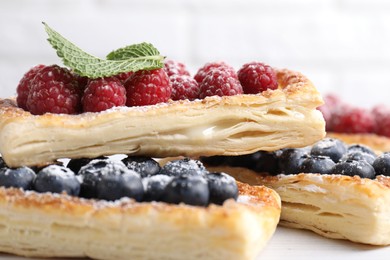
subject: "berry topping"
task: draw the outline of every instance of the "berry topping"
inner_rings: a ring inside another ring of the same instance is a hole
[[[77,81],[78,87],[82,93],[84,91],[89,81],[89,78],[85,76],[81,76],[75,73],[73,73],[73,75],[76,81]]]
[[[348,146],[347,152],[349,153],[355,151],[359,151],[361,152],[370,154],[374,156],[375,158],[376,156],[376,155],[374,151],[370,148],[364,145],[356,144],[354,145],[352,145]]]
[[[71,169],[75,174],[78,174],[80,169],[85,165],[89,163],[91,161],[95,159],[87,158],[76,158],[78,159],[73,159],[69,160],[68,164],[65,166]],[[98,158],[94,158],[97,159],[104,159],[104,157],[100,157]]]
[[[116,106],[124,106],[126,103],[126,90],[122,83],[115,77],[109,77],[107,78],[102,78],[90,80],[84,92],[82,99],[83,111],[86,112],[98,112],[103,111]]]
[[[199,175],[188,175],[184,174],[184,175],[175,176],[167,185],[162,195],[161,200],[168,203],[172,203],[177,204],[182,202],[189,205],[206,206],[209,201],[209,191],[208,184],[204,177]]]
[[[376,134],[381,135],[388,137],[390,137],[390,108],[383,105],[377,105],[379,106],[375,106],[372,110],[372,112],[375,122],[376,125],[374,130]]]
[[[17,96],[16,100],[19,107],[25,110],[27,110],[27,100],[30,90],[32,81],[36,75],[41,69],[45,67],[44,65],[37,65],[24,74],[17,87]]]
[[[238,196],[238,189],[237,184],[234,178],[230,176],[225,173],[219,172],[212,173],[206,174],[206,178],[208,182],[209,192],[210,190],[210,195],[209,202],[217,204],[222,205],[225,200],[232,198],[236,200]]]
[[[119,175],[112,174],[102,175],[101,179],[98,183],[96,188],[97,192],[97,198],[107,200],[113,201],[119,199],[123,197],[127,197],[135,199],[137,201],[142,201],[144,190],[141,179],[138,173],[128,170],[127,171]]]
[[[352,160],[356,160],[358,161],[363,160],[367,162],[371,165],[372,165],[375,160],[376,157],[369,153],[364,152],[357,150],[352,150],[343,155],[343,157],[339,160],[342,161]]]
[[[150,176],[143,178],[142,182],[143,182],[145,192],[144,197],[144,201],[160,201],[163,193],[167,185],[173,178],[172,176],[162,175],[163,174],[158,174],[156,175]]]
[[[230,75],[232,77],[238,79],[237,75],[233,67],[232,67],[224,62],[209,62],[211,63],[207,63],[202,67],[200,68],[194,77],[195,80],[200,84],[204,79],[210,71],[215,70],[223,70],[227,71]]]
[[[334,165],[335,167],[335,163],[331,158],[324,156],[316,155],[318,156],[313,155],[308,157],[303,160],[301,166],[301,171],[299,172],[306,173],[314,173],[329,174],[332,172]]]
[[[81,186],[80,196],[87,198],[97,198],[97,186],[101,179],[105,175],[119,175],[129,171],[127,168],[122,162],[113,161],[109,159],[97,159],[91,161],[86,165],[82,167],[79,172],[83,179]]]
[[[333,120],[332,125],[333,131],[337,132],[352,133],[368,133],[373,132],[375,126],[375,122],[373,118],[368,111],[362,108],[352,108],[345,110],[342,114],[334,115],[337,117]]]
[[[373,167],[367,162],[365,161],[348,160],[346,161],[338,162],[334,167],[331,172],[331,174],[340,174],[350,176],[354,176],[356,175],[361,177],[362,178],[368,178],[373,179],[375,176],[375,171]]]
[[[125,158],[121,161],[127,166],[127,168],[136,172],[139,173],[142,178],[149,176],[158,174],[161,168],[158,162],[153,159],[149,157],[135,156],[130,156]]]
[[[174,75],[183,75],[190,76],[190,74],[185,65],[182,63],[176,61],[170,60],[166,60],[164,64],[164,69],[169,77],[173,76]]]
[[[309,155],[310,150],[306,148],[290,149],[291,148],[282,150],[282,152],[279,157],[279,170],[284,174],[297,174],[300,172],[302,163],[304,159],[308,157]]]
[[[52,65],[43,68],[36,73],[36,75],[32,81],[30,90],[27,101],[27,108],[32,114],[39,115],[46,113],[54,113],[75,114],[80,112],[81,102],[81,92],[76,81],[73,76],[73,75],[68,69],[60,67],[56,65]]]
[[[127,79],[135,73],[131,71],[129,72],[124,72],[114,76],[117,78],[118,79],[124,84]]]
[[[73,172],[68,168],[62,166],[56,165],[51,165],[46,167],[39,171],[33,183],[34,190],[40,192],[66,193],[69,195],[78,196],[80,191],[80,183]]]
[[[6,167],[7,167],[7,166],[2,157],[0,157],[0,169]]]
[[[7,188],[10,187],[21,188],[25,190],[28,190],[32,188],[32,184],[35,177],[35,172],[31,169],[27,167],[23,167],[19,168],[13,169],[8,168],[4,168],[0,169],[0,186],[3,186]]]
[[[213,95],[222,96],[230,96],[244,93],[241,85],[237,78],[232,77],[230,72],[223,70],[211,70],[200,84],[200,92],[199,97],[202,99],[208,96],[215,96]]]
[[[390,153],[384,153],[376,158],[373,164],[373,166],[376,172],[376,175],[381,175],[390,176]]]
[[[182,100],[186,99],[191,100],[198,98],[200,92],[200,88],[198,84],[192,77],[183,75],[174,75],[170,77],[170,79],[172,90],[171,99],[174,100]]]
[[[200,161],[187,158],[183,158],[185,159],[174,160],[169,162],[163,166],[160,172],[160,174],[171,176],[188,175],[203,175],[208,172]]]
[[[244,64],[237,74],[240,82],[243,88],[244,94],[256,94],[264,91],[268,89],[274,89],[278,88],[278,84],[276,74],[273,68],[263,63],[257,62],[253,62]]]
[[[164,69],[158,69],[156,70],[148,70],[138,71],[133,74],[125,83],[127,94],[127,99],[126,106],[138,106],[151,105],[159,103],[168,101],[171,95],[172,89],[168,76]]]
[[[327,156],[331,158],[334,162],[338,162],[342,156],[346,153],[347,149],[347,146],[341,141],[337,139],[330,138],[326,138],[321,140],[314,144],[311,150],[311,155]]]

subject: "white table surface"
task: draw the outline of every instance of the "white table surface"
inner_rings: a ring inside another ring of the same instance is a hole
[[[363,245],[341,240],[335,240],[324,238],[309,231],[292,229],[282,227],[278,227],[276,232],[262,252],[256,259],[257,260],[263,259],[270,260],[303,260],[307,259],[314,260],[323,260],[327,259],[336,260],[379,260],[390,259],[390,246],[386,247],[382,247]],[[0,260],[26,260],[26,258],[0,254]],[[63,260],[58,258],[55,260]]]

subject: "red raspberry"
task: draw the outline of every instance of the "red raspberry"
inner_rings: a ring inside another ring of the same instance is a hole
[[[123,83],[134,73],[131,71],[129,72],[127,72],[121,73],[117,75],[114,76],[117,78]]]
[[[83,111],[86,112],[98,112],[103,111],[116,106],[124,106],[126,103],[126,90],[122,83],[117,77],[113,76],[114,77],[109,77],[90,80],[84,92],[82,99]]]
[[[164,64],[164,69],[170,78],[173,75],[185,75],[190,76],[190,74],[185,65],[182,63],[176,61],[170,60],[166,60]]]
[[[374,129],[375,123],[374,119],[368,111],[362,108],[353,107],[345,111],[341,114],[335,114],[333,121],[333,131],[337,132],[348,133],[371,133]]]
[[[390,137],[390,108],[386,106],[382,105],[377,105],[379,106],[375,106],[372,110],[372,114],[375,120],[376,125],[375,126],[374,132],[379,135]]]
[[[324,97],[324,105],[323,105],[317,108],[322,112],[326,123],[326,130],[329,131],[333,131],[333,126],[335,121],[338,121],[339,117],[345,112],[343,111],[347,111],[351,109],[349,105],[345,103],[337,96],[333,94],[329,94]]]
[[[31,86],[31,82],[36,75],[39,71],[40,70],[46,66],[44,65],[36,65],[36,66],[32,68],[24,74],[17,87],[17,96],[16,100],[19,107],[25,110],[27,110],[27,104],[26,106],[28,96]]]
[[[192,77],[184,75],[174,75],[170,77],[170,79],[172,90],[171,99],[174,100],[182,100],[186,99],[191,100],[198,98],[200,90],[198,83]]]
[[[230,96],[244,93],[243,90],[237,78],[234,78],[231,73],[225,70],[220,70],[214,69],[209,72],[204,79],[200,85],[200,91],[199,98],[203,99],[207,96],[211,96],[215,95],[222,96]]]
[[[172,90],[168,76],[164,69],[158,69],[156,70],[148,70],[138,71],[133,74],[125,83],[125,87],[127,92],[127,99],[126,106],[138,106],[151,105],[156,104],[162,102],[166,102],[170,98]]]
[[[209,71],[216,69],[221,70],[225,70],[229,72],[233,78],[238,78],[234,68],[224,62],[209,62],[211,63],[207,63],[202,67],[200,68],[194,77],[195,80],[200,84],[206,76]]]
[[[257,62],[252,62],[250,63],[244,64],[238,72],[238,77],[241,84],[243,88],[244,94],[256,94],[264,91],[268,89],[274,89],[278,88],[278,84],[276,74],[272,67],[263,63]]]
[[[76,81],[77,81],[78,87],[81,89],[79,90],[84,90],[86,87],[89,81],[89,78],[85,76],[81,76],[77,74],[73,73],[73,75]]]
[[[27,102],[27,108],[32,114],[39,115],[46,113],[54,113],[75,114],[80,111],[81,103],[81,92],[73,75],[68,69],[60,67],[56,65],[52,65],[41,69],[36,75],[31,83],[31,87]]]

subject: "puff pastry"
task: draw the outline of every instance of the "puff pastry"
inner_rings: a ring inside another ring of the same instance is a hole
[[[246,184],[238,183],[239,195],[238,201],[228,200],[221,206],[195,207],[182,204],[176,205],[161,203],[138,203],[128,199],[123,199],[116,202],[110,202],[82,199],[61,194],[25,192],[18,189],[10,189],[0,188],[0,251],[29,257],[89,257],[99,259],[245,259],[254,259],[274,232],[280,216],[280,198],[275,191],[264,187],[252,187]]]
[[[378,153],[378,154],[381,153],[390,151],[390,138],[383,136],[378,136],[380,135],[365,133],[367,134],[352,134],[344,133],[328,132],[326,136],[334,138],[341,140],[347,144],[351,145],[352,144],[359,144],[368,146]]]
[[[325,175],[305,173],[306,174],[269,176],[257,173],[246,168],[222,166],[208,168],[215,171],[223,171],[230,174],[238,180],[253,185],[264,185],[277,191],[282,200],[282,211],[280,224],[287,227],[307,229],[326,237],[334,239],[343,239],[355,242],[376,245],[390,245],[390,177],[380,176],[375,180],[339,175]]]
[[[85,113],[78,115],[45,114],[40,116],[35,116],[17,107],[14,101],[9,99],[0,100],[0,152],[8,166],[13,167],[46,164],[59,158],[98,157],[102,155],[121,154],[145,155],[154,157],[187,156],[237,155],[251,153],[260,149],[269,151],[289,147],[300,147],[309,145],[325,136],[325,123],[321,113],[315,109],[323,102],[321,96],[309,80],[300,73],[287,70],[277,70],[279,89],[269,90],[257,95],[243,95],[219,97],[215,96],[193,101],[172,101],[162,104],[140,107],[118,107],[99,113]]]

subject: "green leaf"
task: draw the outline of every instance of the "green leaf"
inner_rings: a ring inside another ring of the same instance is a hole
[[[52,29],[45,23],[43,23],[46,31],[49,37],[48,40],[49,42],[57,52],[57,54],[63,61],[63,63],[81,76],[86,76],[90,78],[96,78],[116,75],[123,72],[158,69],[163,67],[163,61],[164,57],[160,55],[157,49],[148,43],[135,44],[117,50],[110,53],[107,57],[108,60],[98,58],[85,52]]]

